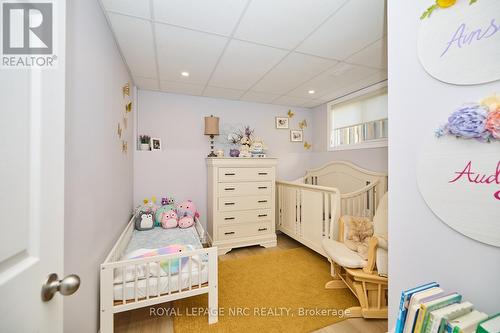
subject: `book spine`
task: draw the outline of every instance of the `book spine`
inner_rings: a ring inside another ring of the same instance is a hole
[[[393,333],[402,333],[402,330],[404,326],[404,321],[406,318],[406,311],[407,313],[405,306],[406,296],[404,292],[401,295],[400,305],[399,308],[399,312],[396,324],[395,332]]]
[[[413,331],[413,333],[421,333],[423,322],[425,315],[426,311],[426,307],[423,305],[421,305],[417,320],[416,321],[415,327]]]

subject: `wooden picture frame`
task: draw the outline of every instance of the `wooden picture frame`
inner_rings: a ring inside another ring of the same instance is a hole
[[[303,142],[303,130],[290,130],[290,141],[293,142]]]
[[[159,138],[151,138],[151,150],[154,151],[161,151],[162,146],[161,143],[161,139]]]
[[[289,118],[287,117],[275,117],[275,123],[276,129],[288,129],[289,127]]]

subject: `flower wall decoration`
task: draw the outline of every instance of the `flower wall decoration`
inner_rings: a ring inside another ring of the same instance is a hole
[[[420,19],[424,19],[430,17],[433,11],[439,8],[445,9],[455,5],[455,4],[457,0],[436,0],[434,4],[426,9],[421,16]],[[469,5],[471,5],[478,1],[479,0],[469,0]]]
[[[446,135],[452,135],[458,138],[467,139],[475,139],[482,142],[487,142],[500,141],[500,96],[494,95],[484,99],[479,103],[468,103],[463,105],[453,112],[448,119],[447,123],[439,128],[436,132],[436,136],[439,137]]]

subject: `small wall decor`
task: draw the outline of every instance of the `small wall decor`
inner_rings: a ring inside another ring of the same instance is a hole
[[[455,5],[456,1],[457,0],[436,0],[434,4],[427,8],[422,14],[420,18],[422,19],[429,18],[434,10],[439,9],[437,8],[445,9]],[[469,4],[470,6],[479,0],[468,0]]]
[[[128,149],[128,145],[127,141],[123,140],[122,141],[122,151],[123,153],[127,153]]]
[[[500,247],[500,168],[500,97],[496,95],[484,99],[479,103],[468,103],[455,110],[448,119],[448,122],[437,130],[436,137],[427,142],[421,154],[417,168],[417,174],[419,189],[425,201],[430,208],[441,220],[452,228],[469,237],[484,243]]]
[[[124,116],[123,119],[123,129],[127,130],[128,124],[128,120],[126,116]]]
[[[307,151],[308,150],[312,147],[312,144],[310,144],[306,141],[305,143],[304,141],[304,147]]]
[[[436,4],[428,8],[422,16],[427,19],[421,21],[418,39],[418,56],[421,63],[428,74],[443,82],[460,85],[473,85],[500,80],[500,63],[498,59],[500,52],[500,0],[479,0],[475,1],[463,0],[438,0]],[[430,13],[439,8],[446,8],[448,9],[437,12],[429,19]]]
[[[307,125],[307,120],[305,119],[299,122],[299,128],[302,129],[307,128],[308,124]]]
[[[118,138],[120,138],[121,140],[122,134],[122,128],[120,123],[118,123],[117,128],[117,132]]]
[[[161,146],[161,139],[159,138],[151,138],[151,150],[154,151],[160,151],[162,147]]]
[[[303,142],[303,131],[301,130],[291,130],[290,133],[290,141],[293,142]]]
[[[139,136],[140,150],[146,151],[150,150],[150,136],[146,135],[141,135]]]
[[[126,113],[130,113],[132,110],[132,102],[128,102],[125,106],[125,109]]]
[[[276,122],[276,129],[288,129],[289,127],[289,118],[287,117],[277,117],[275,118]]]
[[[130,96],[130,84],[127,82],[122,88],[123,97],[128,96]]]
[[[296,114],[290,109],[289,110],[287,113],[288,117],[291,118]]]

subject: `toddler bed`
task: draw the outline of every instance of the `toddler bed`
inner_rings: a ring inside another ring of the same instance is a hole
[[[277,229],[293,238],[326,257],[322,244],[323,237],[338,240],[338,220],[340,216],[347,215],[373,217],[379,201],[387,190],[387,174],[367,170],[345,161],[334,161],[316,169],[308,170],[305,176],[295,181],[277,181],[277,202],[278,224]]]
[[[133,309],[152,305],[201,294],[208,293],[209,302],[208,306],[209,318],[209,323],[217,323],[217,247],[203,247],[205,233],[197,218],[193,227],[183,229],[179,228],[165,229],[158,227],[151,230],[143,231],[134,230],[134,218],[133,216],[101,267],[101,333],[113,332],[113,314]],[[176,253],[162,254],[174,251]]]

